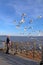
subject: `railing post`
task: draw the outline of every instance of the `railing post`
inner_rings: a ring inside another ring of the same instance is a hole
[[[40,65],[43,65],[43,43],[42,46],[42,55]]]
[[[34,42],[33,44],[33,60],[34,58]]]

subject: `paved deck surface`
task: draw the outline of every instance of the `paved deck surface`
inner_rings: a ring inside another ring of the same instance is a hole
[[[2,52],[0,52],[0,65],[39,65],[39,63],[31,60],[20,57],[15,55],[7,54],[6,54]]]

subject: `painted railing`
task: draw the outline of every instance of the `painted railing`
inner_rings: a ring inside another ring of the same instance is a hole
[[[22,55],[20,56],[26,57],[30,59],[36,60],[37,61],[41,61],[43,56],[43,45],[41,40],[40,43],[36,43],[35,41],[33,42],[11,42],[10,46],[9,47],[10,50],[9,51],[10,53],[15,54]],[[0,49],[2,47],[5,52],[6,50],[6,46],[5,42],[2,42],[1,40],[0,45]]]

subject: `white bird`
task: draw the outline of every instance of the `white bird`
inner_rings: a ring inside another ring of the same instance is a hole
[[[41,32],[40,29],[39,32]]]
[[[29,28],[28,26],[28,29],[32,29],[34,28],[30,26]]]
[[[21,24],[25,22],[25,19],[23,17],[19,23]]]
[[[16,25],[16,28],[20,28],[20,25]]]
[[[36,18],[42,18],[42,16],[40,15]]]
[[[26,15],[26,13],[24,13],[23,12],[22,17],[25,17]]]
[[[31,24],[33,22],[32,18],[29,22]]]
[[[27,29],[27,27],[25,27],[24,30],[25,32]]]
[[[15,25],[16,21],[16,20],[13,21]]]
[[[40,44],[39,43],[39,48],[42,49],[42,45]]]
[[[19,33],[22,35],[24,35],[24,32]]]

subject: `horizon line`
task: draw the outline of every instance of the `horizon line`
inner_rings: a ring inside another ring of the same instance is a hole
[[[9,35],[5,34],[7,35],[0,35],[1,36],[28,36],[26,37],[35,36],[43,36],[43,35]]]

